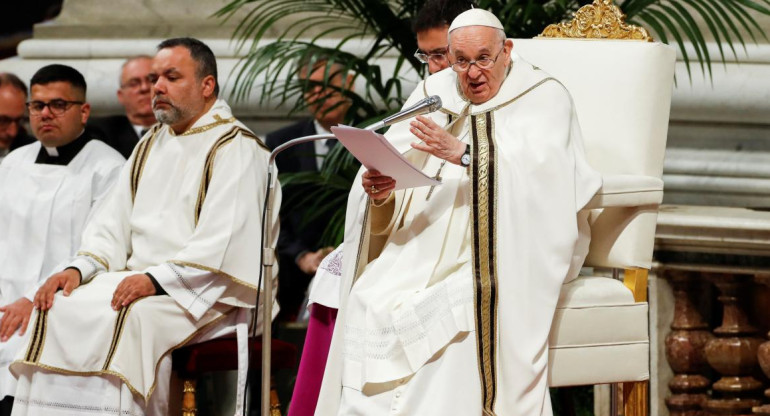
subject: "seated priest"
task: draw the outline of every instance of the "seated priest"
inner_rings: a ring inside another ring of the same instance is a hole
[[[13,414],[26,415],[89,414],[168,415],[168,403],[171,351],[191,341],[222,335],[247,325],[249,310],[254,308],[260,272],[261,234],[260,230],[269,154],[262,142],[234,118],[228,105],[218,98],[216,59],[208,46],[192,38],[179,38],[162,41],[153,62],[153,109],[160,124],[155,125],[138,144],[114,186],[86,226],[78,255],[62,270],[48,278],[33,298],[37,311],[25,347],[10,367],[19,380]],[[269,226],[277,226],[277,209],[273,210]],[[275,276],[264,276],[273,285]]]
[[[589,232],[586,213],[579,212],[601,186],[601,176],[589,167],[583,156],[580,132],[570,96],[557,80],[517,56],[498,19],[486,10],[474,9],[461,13],[448,28],[449,62],[453,70],[436,73],[417,86],[406,107],[429,95],[440,95],[444,109],[394,125],[385,136],[423,171],[442,180],[439,186],[397,190],[393,179],[375,171],[361,171],[361,185],[352,188],[346,219],[340,309],[315,415],[498,415],[535,416],[552,414],[547,383],[548,335],[562,283],[577,276],[588,249]]]
[[[86,81],[76,69],[63,65],[49,65],[38,70],[31,79],[31,95],[27,104],[29,110],[31,129],[38,141],[12,151],[0,166],[0,290],[0,374],[0,415],[9,415],[17,382],[7,368],[22,346],[22,337],[26,332],[33,306],[32,299],[39,286],[56,268],[76,253],[87,217],[115,181],[125,161],[121,155],[99,140],[95,140],[85,128],[91,108],[86,101]]]

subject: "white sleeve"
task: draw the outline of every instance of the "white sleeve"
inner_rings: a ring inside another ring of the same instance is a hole
[[[77,268],[81,275],[81,284],[88,283],[91,279],[98,274],[106,271],[106,268],[102,264],[91,257],[83,255],[78,255],[68,263],[65,263],[61,269],[63,270],[67,268]],[[31,301],[33,301],[35,295],[46,279],[36,282],[30,289],[25,292],[24,297]]]
[[[228,280],[214,273],[196,268],[169,263],[164,263],[147,268],[144,272],[151,274],[164,290],[181,306],[186,309],[197,319],[204,315],[217,301],[222,295],[227,287]]]

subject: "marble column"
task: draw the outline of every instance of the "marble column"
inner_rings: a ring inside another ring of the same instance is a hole
[[[693,297],[699,287],[697,272],[680,270],[668,270],[663,272],[665,278],[669,280],[672,285],[674,294],[674,317],[671,326],[671,332],[665,337],[665,348],[667,360],[675,375],[668,385],[672,394],[664,400],[671,416],[704,416],[703,406],[708,398],[706,392],[712,382],[702,374],[708,368],[704,351],[706,344],[713,339],[713,335],[709,332],[707,324],[696,307]]]
[[[757,352],[763,340],[755,335],[759,331],[748,321],[746,292],[751,282],[750,275],[725,273],[707,273],[706,277],[716,285],[720,292],[718,299],[723,305],[723,323],[712,332],[717,336],[706,344],[705,352],[709,365],[717,371],[722,377],[712,385],[713,397],[706,401],[705,408],[710,415],[750,415],[753,407],[760,406],[759,394],[763,384],[753,376],[758,366]]]

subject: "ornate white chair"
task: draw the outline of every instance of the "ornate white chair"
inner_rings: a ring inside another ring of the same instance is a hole
[[[548,27],[541,38],[529,39],[514,39],[514,51],[561,81],[572,95],[581,127],[589,163],[604,175],[604,184],[600,192],[591,202],[592,241],[585,266],[598,270],[624,270],[624,281],[603,276],[599,273],[582,276],[564,285],[551,329],[549,381],[552,387],[617,383],[623,383],[625,415],[646,415],[650,374],[647,293],[647,274],[651,264],[658,206],[662,200],[663,191],[662,172],[674,75],[675,53],[671,47],[649,41],[643,29],[627,27],[621,20],[622,14],[607,0],[596,0],[593,5],[582,8],[573,22]],[[613,37],[625,37],[633,40],[608,40]]]

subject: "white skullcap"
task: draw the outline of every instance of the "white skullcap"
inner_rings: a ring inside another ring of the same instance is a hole
[[[479,8],[473,8],[458,15],[452,22],[449,28],[448,32],[451,32],[456,29],[471,26],[486,26],[501,30],[504,30],[503,26],[498,18],[490,12]]]

